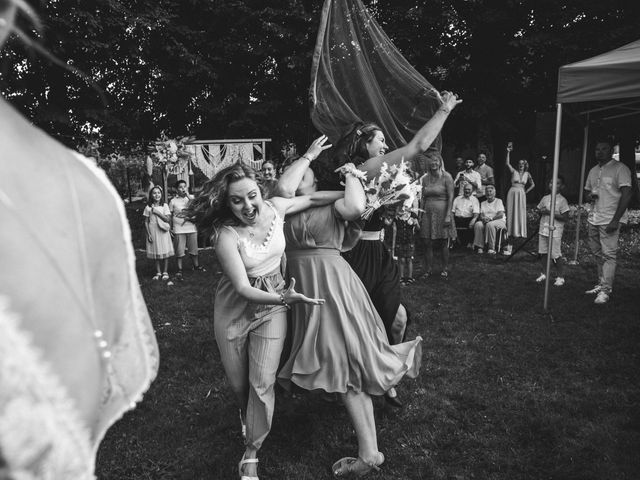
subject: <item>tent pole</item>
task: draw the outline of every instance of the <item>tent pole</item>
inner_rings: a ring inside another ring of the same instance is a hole
[[[581,221],[582,206],[583,200],[586,164],[588,144],[589,126],[589,115],[587,115],[587,122],[584,128],[584,133],[581,168],[579,190],[578,208],[576,214],[576,230],[574,252],[573,260],[568,263],[574,266],[578,264],[579,241]]]
[[[544,303],[543,307],[545,311],[548,309],[548,302],[552,253],[552,248],[554,240],[553,236],[555,229],[555,210],[557,190],[556,185],[556,180],[558,176],[560,148],[560,142],[562,115],[562,104],[558,102],[557,108],[555,139],[551,197],[550,210],[548,250],[546,266],[546,273],[544,299]],[[557,241],[561,241],[561,239],[554,239]]]

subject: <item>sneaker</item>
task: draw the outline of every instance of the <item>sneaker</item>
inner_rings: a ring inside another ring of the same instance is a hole
[[[554,282],[554,286],[563,286],[565,283],[565,281],[563,277],[556,277],[556,278]]]
[[[594,301],[595,304],[603,304],[608,302],[610,297],[609,298],[609,294],[602,290],[600,290],[597,295]]]
[[[535,281],[538,283],[541,283],[545,281],[546,279],[546,275],[543,273],[541,273],[536,279]]]
[[[597,294],[602,290],[602,286],[600,285],[596,285],[596,286],[589,290],[586,290],[585,293],[586,294],[590,295]]]
[[[491,255],[495,255],[496,253],[496,251],[492,249],[490,249],[486,252]]]
[[[483,254],[484,252],[483,248],[478,248],[477,251],[478,254]]]

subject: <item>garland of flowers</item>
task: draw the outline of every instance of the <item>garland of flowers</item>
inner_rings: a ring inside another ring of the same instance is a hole
[[[190,136],[180,137],[173,139],[169,138],[163,130],[160,136],[149,148],[150,155],[155,166],[161,167],[165,172],[175,174],[183,172],[185,168],[190,155],[187,149],[186,144],[192,141],[195,137]]]

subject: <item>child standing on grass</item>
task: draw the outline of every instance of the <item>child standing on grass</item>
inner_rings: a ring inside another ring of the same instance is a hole
[[[154,186],[150,191],[147,205],[142,213],[145,218],[146,242],[146,248],[147,258],[155,260],[156,272],[152,280],[160,280],[169,281],[168,268],[168,260],[174,253],[173,247],[169,230],[171,214],[168,205],[162,202],[162,189],[158,186]],[[163,267],[161,270],[161,260],[163,260]]]
[[[396,237],[394,255],[397,259],[401,281],[401,285],[410,285],[416,282],[413,276],[413,261],[415,253],[415,224],[401,219],[395,219],[396,231]]]
[[[564,183],[564,177],[558,176],[556,183],[556,189],[557,193],[556,197],[554,230],[551,236],[549,230],[550,216],[551,194],[547,194],[542,198],[537,207],[541,215],[539,230],[539,252],[542,256],[542,273],[536,278],[536,282],[540,283],[546,280],[546,275],[544,272],[546,268],[550,240],[552,239],[551,253],[552,259],[556,266],[556,278],[554,282],[554,286],[561,286],[565,284],[564,275],[564,260],[561,253],[561,244],[564,226],[568,218],[569,206],[567,200],[561,193]],[[552,190],[552,179],[547,187]]]

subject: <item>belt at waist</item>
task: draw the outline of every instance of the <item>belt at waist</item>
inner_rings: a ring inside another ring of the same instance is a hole
[[[340,256],[340,252],[338,249],[328,248],[315,248],[313,249],[309,249],[287,250],[286,253],[287,259],[290,260],[298,258],[302,258],[312,256]]]
[[[382,241],[384,238],[384,231],[383,229],[379,231],[362,231],[361,235],[359,239],[359,240],[376,241]]]

